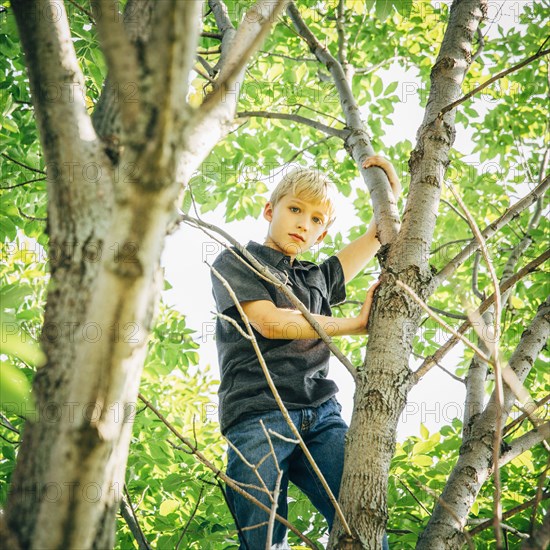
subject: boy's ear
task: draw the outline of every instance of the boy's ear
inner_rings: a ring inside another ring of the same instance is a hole
[[[323,241],[326,236],[328,232],[328,229],[327,229],[319,236],[315,243],[315,244],[319,244]]]
[[[273,207],[271,203],[272,202],[267,202],[264,207],[263,216],[266,220],[270,222],[272,221],[273,213]]]

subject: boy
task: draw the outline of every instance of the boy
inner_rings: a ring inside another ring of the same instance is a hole
[[[330,351],[306,319],[274,285],[259,277],[228,250],[224,250],[212,265],[230,284],[253,328],[260,349],[279,393],[291,417],[336,498],[339,490],[344,458],[344,442],[347,426],[340,416],[341,407],[335,397],[338,387],[327,377]],[[365,234],[319,265],[295,259],[297,255],[322,242],[334,218],[334,185],[324,174],[313,170],[295,170],[284,177],[265,206],[263,216],[269,223],[268,233],[263,245],[250,241],[245,248],[290,288],[330,336],[365,334],[374,288],[370,289],[358,317],[332,318],[330,306],[344,301],[346,284],[370,261],[380,246],[375,236],[376,226],[372,222]],[[229,441],[227,475],[270,508],[279,468],[282,472],[277,513],[287,518],[287,491],[289,479],[301,489],[332,526],[335,512],[329,498],[287,425],[268,386],[253,347],[228,320],[217,317],[216,336],[221,376],[219,402],[221,431]],[[247,499],[227,488],[228,500],[238,528],[241,549],[257,550],[265,548],[269,515]],[[213,291],[218,311],[231,318],[244,329],[244,325],[230,295],[217,277],[212,274]],[[398,196],[400,187],[391,163],[380,157],[369,157],[364,166],[380,166],[388,175],[394,194]],[[276,521],[273,529],[272,548],[279,549],[289,548],[286,541],[286,527]]]

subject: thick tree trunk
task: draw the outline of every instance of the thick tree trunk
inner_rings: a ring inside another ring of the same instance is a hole
[[[13,7],[25,53],[37,120],[48,171],[50,257],[51,280],[42,339],[49,363],[37,374],[34,384],[38,412],[26,425],[2,529],[20,548],[110,548],[114,542],[114,518],[120,502],[137,393],[147,342],[162,281],[158,267],[167,228],[176,216],[175,202],[181,187],[228,130],[236,109],[237,93],[228,98],[213,97],[206,107],[193,112],[185,101],[190,71],[195,58],[201,2],[128,2],[133,15],[122,20],[96,13],[98,33],[109,69],[109,78],[93,126],[86,107],[83,79],[76,57],[63,4],[60,0],[14,0]],[[230,50],[242,35],[237,51],[226,57],[232,62],[224,84],[237,87],[249,57],[258,47],[284,3],[263,0],[251,9],[256,11],[224,45]],[[113,93],[137,82],[137,103],[117,102]],[[202,145],[205,123],[216,129],[214,137]],[[116,4],[96,0],[94,8],[106,12]],[[49,98],[52,85],[59,89],[55,101]]]
[[[471,60],[472,41],[485,10],[486,0],[455,0],[451,8],[449,22],[437,61],[432,71],[431,89],[423,124],[418,133],[418,143],[411,157],[411,187],[400,233],[387,250],[382,249],[383,274],[381,278],[382,283],[372,310],[369,325],[369,339],[364,366],[358,377],[353,415],[347,441],[345,465],[340,494],[340,502],[353,535],[349,537],[337,521],[331,535],[329,547],[345,549],[380,549],[387,516],[387,486],[390,463],[394,452],[396,427],[411,385],[411,372],[408,365],[412,339],[418,327],[420,309],[395,284],[396,278],[405,282],[425,299],[432,291],[432,275],[428,262],[428,257],[434,230],[443,176],[448,163],[448,153],[454,139],[454,111],[438,117],[439,112],[461,95],[461,85]]]

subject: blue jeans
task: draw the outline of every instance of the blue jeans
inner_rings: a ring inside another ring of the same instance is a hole
[[[330,530],[335,516],[335,511],[324,488],[312,468],[279,410],[275,410],[251,416],[229,428],[225,436],[240,452],[248,462],[255,465],[260,464],[257,470],[268,491],[273,492],[278,474],[274,459],[270,451],[269,442],[259,421],[262,420],[267,431],[271,430],[290,440],[288,441],[270,433],[270,437],[282,475],[277,513],[286,519],[288,510],[287,497],[288,482],[292,481],[310,500],[317,509],[326,519]],[[338,497],[343,468],[345,437],[348,428],[340,415],[341,408],[334,397],[318,407],[312,407],[289,411],[290,416],[336,498]],[[263,550],[265,545],[269,515],[250,501],[227,487],[228,501],[240,528],[239,537],[241,550]],[[243,484],[244,489],[271,509],[271,503],[266,492],[249,486],[261,487],[261,483],[251,467],[247,466],[230,445],[228,449],[227,476]],[[286,539],[286,527],[275,520],[271,548],[289,549]],[[384,535],[383,548],[388,549],[387,540]]]

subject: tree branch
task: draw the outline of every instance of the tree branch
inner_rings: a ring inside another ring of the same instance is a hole
[[[333,128],[317,121],[295,114],[275,113],[263,111],[246,111],[237,113],[237,118],[259,117],[269,119],[275,119],[288,120],[303,124],[325,133],[331,136],[338,137],[345,141],[349,135],[349,131]]]
[[[550,393],[543,398],[537,402],[535,404],[532,410],[523,413],[509,424],[505,426],[504,431],[505,436],[513,430],[516,426],[520,424],[536,410],[550,401]]]
[[[547,176],[536,188],[505,211],[506,212],[483,230],[481,234],[485,240],[489,239],[516,217],[523,211],[528,208],[541,197],[542,197],[550,185],[550,176]],[[442,284],[444,280],[448,279],[462,263],[466,261],[473,253],[479,249],[479,242],[474,237],[467,246],[448,263],[434,278],[434,283],[436,287]]]
[[[91,4],[96,22],[100,45],[108,67],[110,85],[114,87],[120,102],[120,110],[124,129],[128,132],[135,131],[134,127],[139,113],[139,73],[136,49],[130,40],[123,24],[122,15],[118,12],[118,0],[92,0]]]
[[[377,225],[379,241],[384,245],[392,241],[398,233],[400,223],[396,197],[392,193],[388,180],[384,172],[379,167],[369,171],[361,166],[367,157],[374,155],[374,150],[360,115],[360,111],[341,63],[331,55],[329,51],[313,34],[301,16],[299,11],[294,3],[290,3],[287,12],[300,35],[305,41],[312,52],[317,58],[329,71],[333,79],[338,92],[347,127],[350,131],[349,136],[345,143],[348,151],[357,164],[363,179],[367,184],[373,205],[374,216]]]
[[[500,289],[494,266],[485,241],[476,222],[453,185],[449,183],[449,188],[462,210],[478,243],[488,269],[494,290],[494,316],[493,333],[489,339],[482,330],[476,330],[480,339],[492,355],[495,378],[495,389],[494,393],[497,407],[501,409],[503,401],[503,384],[502,369],[500,361],[501,315],[502,309]],[[498,462],[502,433],[503,420],[498,414],[495,418],[495,425],[493,445],[493,463],[497,465],[493,470],[494,486],[494,528],[497,547],[501,547],[502,539],[502,533],[500,525],[502,520],[500,472]],[[479,315],[480,320],[484,321]]]
[[[479,86],[464,96],[443,108],[438,114],[438,118],[442,118],[447,113],[466,101],[496,81],[520,69],[534,61],[550,53],[550,49],[546,49],[538,52],[530,57],[506,70],[502,71]]]
[[[535,501],[535,499],[531,499],[503,513],[503,520],[506,520],[523,511],[531,506]],[[490,528],[492,524],[492,518],[472,528],[469,532],[472,536],[477,534],[488,528]],[[550,491],[543,494],[543,500],[550,498]]]
[[[500,468],[534,446],[550,437],[550,422],[547,422],[520,436],[509,443],[506,451],[500,455],[498,463]]]
[[[152,550],[152,548],[145,536],[139,524],[126,487],[124,486],[124,494],[121,499],[120,506],[120,512],[127,524],[138,545],[138,550]]]
[[[436,363],[436,361],[440,361],[459,340],[459,338],[453,336],[431,356],[427,358],[423,363],[413,374],[411,378],[411,384],[416,384]],[[524,277],[535,270],[543,263],[550,258],[550,250],[547,250],[521,269],[512,277],[503,282],[500,286],[500,290],[501,294],[513,286]],[[490,295],[478,308],[475,313],[481,314],[487,310],[493,303],[494,295]],[[462,335],[471,327],[471,321],[465,321],[456,331]]]
[[[1,156],[23,168],[46,176],[46,171],[42,170],[32,167],[17,160],[5,153],[1,153]]]

